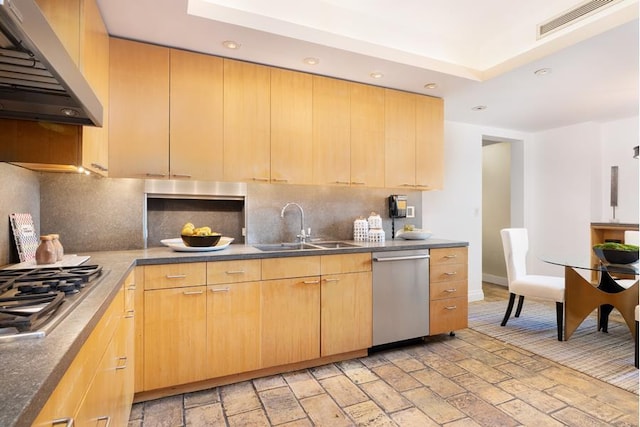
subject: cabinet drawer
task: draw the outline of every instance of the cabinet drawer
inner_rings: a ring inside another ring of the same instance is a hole
[[[184,287],[202,285],[206,284],[206,263],[202,262],[200,263],[188,263],[168,264],[148,266],[144,266],[144,290]]]
[[[450,298],[432,301],[430,304],[430,335],[438,334],[466,328],[468,324],[468,308],[467,297]]]
[[[207,284],[216,284],[235,283],[260,280],[261,276],[261,260],[235,260],[231,261],[207,262]]]
[[[465,281],[467,280],[467,264],[437,264],[431,266],[430,271],[430,283],[432,284],[440,282]]]
[[[371,271],[371,253],[358,253],[354,254],[322,255],[321,257],[321,275],[331,274],[350,273]]]
[[[320,256],[304,256],[302,257],[294,257],[270,258],[262,260],[262,280],[267,280],[285,278],[290,278],[312,276],[320,276]]]
[[[467,297],[467,282],[463,280],[458,281],[449,281],[430,283],[430,300],[436,300],[448,298]]]
[[[454,247],[450,248],[439,248],[430,250],[430,262],[431,266],[442,264],[467,264],[467,247]]]

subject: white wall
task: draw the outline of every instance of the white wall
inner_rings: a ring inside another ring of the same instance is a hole
[[[512,194],[512,226],[524,226],[530,230],[530,272],[536,274],[563,274],[562,268],[545,263],[541,257],[563,257],[569,260],[588,261],[590,254],[590,223],[607,221],[609,213],[609,172],[611,164],[620,166],[620,187],[618,216],[621,221],[637,223],[639,214],[638,199],[638,160],[632,158],[632,147],[638,144],[638,117],[603,123],[587,123],[531,134],[510,130],[492,128],[445,121],[445,178],[443,191],[423,192],[423,227],[431,230],[435,237],[465,240],[469,242],[469,301],[482,299],[482,138],[489,137],[522,141],[512,145],[512,172],[524,172],[522,181],[512,182],[512,190],[523,189],[519,194]]]

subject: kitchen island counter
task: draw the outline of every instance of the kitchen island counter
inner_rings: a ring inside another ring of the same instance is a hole
[[[321,249],[273,251],[265,252],[250,245],[233,244],[223,250],[208,252],[177,252],[167,247],[161,247],[138,250],[83,253],[91,258],[85,263],[103,266],[103,277],[77,307],[44,338],[7,342],[0,342],[0,361],[3,367],[2,389],[0,393],[0,426],[24,426],[31,425],[77,354],[113,300],[125,278],[135,266],[191,262],[300,256],[419,249],[468,246],[468,242],[438,239],[422,240],[394,240],[383,243],[350,242],[360,246],[336,249]]]

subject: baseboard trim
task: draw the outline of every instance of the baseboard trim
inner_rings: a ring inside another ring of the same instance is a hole
[[[483,273],[482,278],[483,282],[486,282],[504,286],[506,287],[508,286],[508,282],[506,277],[503,277],[489,274]]]

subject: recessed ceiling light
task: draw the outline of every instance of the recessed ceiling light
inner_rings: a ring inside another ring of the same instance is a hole
[[[379,79],[385,76],[384,75],[384,74],[380,72],[372,72],[371,74],[370,72],[370,77],[371,77],[375,79]]]
[[[229,49],[239,49],[241,45],[241,44],[231,40],[227,40],[222,42],[223,46]]]
[[[63,108],[60,110],[65,116],[70,117],[77,117],[80,115],[78,111],[70,108]]]
[[[435,83],[428,83],[424,85],[424,88],[427,89],[433,89],[437,88],[438,85]]]
[[[471,108],[474,111],[482,111],[488,108],[487,107],[486,105],[479,105]]]
[[[307,57],[303,59],[303,62],[308,65],[316,65],[321,61],[317,58],[313,57]]]
[[[535,71],[534,72],[535,75],[540,76],[544,76],[551,73],[553,69],[549,68],[542,68]]]

